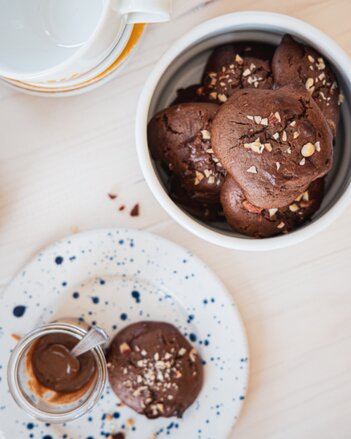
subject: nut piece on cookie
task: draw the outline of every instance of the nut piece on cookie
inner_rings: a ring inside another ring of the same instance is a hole
[[[219,192],[224,178],[225,172],[219,161],[214,155],[211,144],[211,129],[212,121],[218,108],[216,104],[204,103],[185,103],[170,107],[156,114],[148,124],[148,139],[149,147],[154,158],[162,162],[169,172],[177,177],[183,188],[191,198],[202,203],[213,204],[219,203]]]
[[[322,111],[334,135],[335,135],[340,111],[340,105],[343,99],[337,82],[335,76],[326,60],[321,55],[311,48],[297,42],[289,35],[285,35],[275,52],[272,63],[272,68],[274,80],[277,86],[282,86],[296,83],[305,88],[311,95]]]
[[[297,88],[283,87],[277,90],[243,89],[234,93],[218,111],[212,125],[212,148],[225,169],[237,182],[244,192],[247,200],[252,204],[266,209],[283,207],[292,203],[296,197],[307,189],[311,182],[324,175],[330,170],[332,163],[332,135],[328,125],[320,109],[307,91]]]
[[[257,238],[265,238],[292,231],[310,219],[314,213],[318,210],[322,201],[324,192],[324,183],[323,179],[317,179],[310,185],[306,191],[301,194],[289,205],[279,208],[261,209],[249,203],[240,187],[233,178],[227,176],[221,190],[221,201],[226,219],[229,224],[232,228],[240,233]]]

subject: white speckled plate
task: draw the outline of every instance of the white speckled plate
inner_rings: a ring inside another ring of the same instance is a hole
[[[248,374],[248,359],[247,342],[239,313],[226,289],[208,267],[186,250],[160,237],[137,230],[113,229],[93,231],[75,235],[56,243],[42,252],[20,272],[7,288],[0,304],[0,437],[28,439],[97,439],[106,437],[112,432],[124,432],[126,439],[150,439],[154,433],[159,438],[168,437],[176,439],[225,439],[238,416],[245,396]],[[108,385],[98,405],[86,416],[66,425],[50,425],[38,422],[29,417],[15,405],[8,391],[6,377],[6,371],[9,354],[15,343],[11,334],[23,335],[38,326],[58,318],[70,316],[82,318],[89,323],[101,325],[111,336],[129,323],[144,319],[161,320],[172,323],[189,338],[199,351],[205,363],[205,382],[198,399],[185,413],[182,419],[176,418],[149,420],[125,407],[117,407],[118,400]]]

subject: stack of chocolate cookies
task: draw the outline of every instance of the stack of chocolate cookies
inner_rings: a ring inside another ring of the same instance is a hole
[[[339,87],[332,69],[319,53],[286,35],[277,48],[265,44],[251,43],[229,44],[215,48],[206,64],[201,83],[180,90],[173,104],[153,117],[148,126],[148,141],[152,156],[166,169],[170,179],[170,195],[174,201],[196,217],[205,220],[225,220],[235,231],[254,237],[268,237],[294,230],[312,217],[321,205],[324,191],[324,176],[331,170],[333,159],[333,138],[336,134],[342,98]]]

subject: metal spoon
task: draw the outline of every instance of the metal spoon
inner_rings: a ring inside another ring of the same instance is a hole
[[[70,352],[72,356],[77,357],[99,345],[107,343],[109,341],[109,337],[103,329],[99,327],[92,327],[87,333],[80,341]]]

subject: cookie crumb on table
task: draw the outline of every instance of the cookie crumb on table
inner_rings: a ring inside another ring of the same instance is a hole
[[[130,216],[134,217],[139,216],[140,212],[140,208],[138,202],[137,205],[136,203],[130,212]]]

